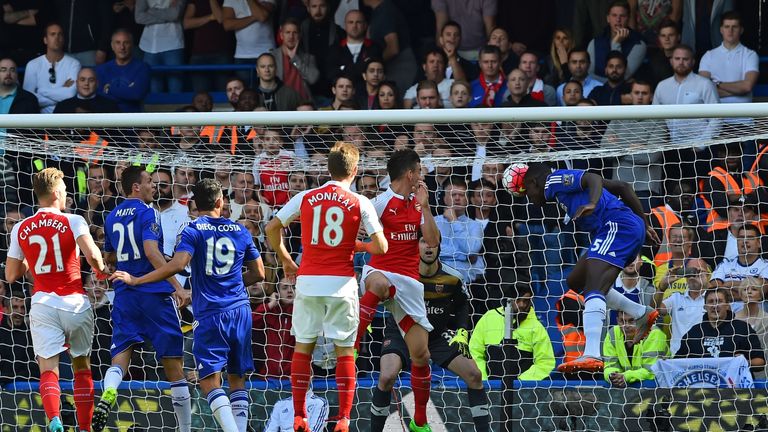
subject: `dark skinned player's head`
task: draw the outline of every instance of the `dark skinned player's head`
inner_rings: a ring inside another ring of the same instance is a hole
[[[529,165],[523,181],[525,192],[530,201],[537,206],[543,206],[546,201],[544,191],[547,177],[552,171],[550,166],[544,163],[531,163]]]

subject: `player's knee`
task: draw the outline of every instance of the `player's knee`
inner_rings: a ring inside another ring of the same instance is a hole
[[[468,387],[474,389],[478,388],[482,388],[482,376],[481,372],[472,360],[473,365],[467,369],[467,370],[464,374],[464,380]]]
[[[394,386],[395,381],[397,378],[398,374],[392,373],[388,371],[382,371],[379,377],[378,387],[384,391],[390,391]]]
[[[389,297],[388,286],[383,283],[373,283],[366,286],[367,290],[373,293],[383,301]]]
[[[426,346],[422,347],[418,347],[410,351],[411,361],[417,366],[424,366],[428,364],[431,357],[429,351]]]

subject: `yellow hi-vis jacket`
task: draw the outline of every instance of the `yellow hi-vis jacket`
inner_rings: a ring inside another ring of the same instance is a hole
[[[644,380],[651,380],[656,378],[650,368],[659,359],[669,355],[669,344],[665,333],[655,326],[644,340],[634,346],[631,361],[626,350],[624,335],[619,325],[617,325],[610,328],[603,343],[603,356],[605,361],[604,374],[606,381],[610,382],[609,376],[613,373],[623,373],[627,383],[631,383]]]

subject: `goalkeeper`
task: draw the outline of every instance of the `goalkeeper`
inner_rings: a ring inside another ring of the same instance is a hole
[[[481,373],[469,353],[469,334],[466,328],[468,323],[468,294],[463,284],[460,273],[439,261],[439,246],[430,248],[419,232],[419,244],[420,260],[419,267],[420,281],[424,286],[424,297],[428,320],[434,328],[429,334],[428,348],[433,362],[459,375],[466,382],[469,401],[476,431],[485,432],[490,430],[490,419],[488,401],[481,377]],[[394,320],[389,315],[386,320],[385,335],[381,351],[379,380],[373,395],[371,409],[371,432],[382,432],[390,412],[391,391],[399,373],[407,364],[409,357],[407,346]]]

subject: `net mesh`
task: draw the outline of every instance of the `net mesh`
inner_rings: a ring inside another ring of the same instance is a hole
[[[31,176],[47,166],[63,169],[71,196],[68,211],[84,215],[98,244],[103,245],[103,222],[122,194],[119,179],[122,169],[132,164],[146,164],[160,186],[158,203],[166,241],[164,252],[171,256],[176,232],[183,222],[196,216],[190,185],[202,178],[218,178],[227,192],[226,216],[247,226],[264,257],[268,280],[249,289],[254,316],[255,373],[250,376],[250,427],[264,430],[278,400],[290,396],[288,377],[293,340],[288,331],[291,316],[275,306],[290,301],[264,295],[263,287],[277,285],[277,263],[264,238],[264,225],[289,197],[327,181],[325,154],[336,140],[354,142],[362,151],[356,190],[372,197],[387,188],[386,163],[392,150],[411,147],[420,154],[433,215],[466,215],[479,230],[479,238],[457,229],[443,230],[441,261],[457,269],[469,294],[469,329],[478,366],[487,372],[493,430],[678,430],[768,428],[764,368],[754,367],[755,389],[675,389],[656,387],[645,357],[670,358],[669,343],[679,346],[681,334],[673,320],[702,320],[703,302],[684,303],[686,290],[699,283],[707,292],[713,270],[733,298],[732,309],[749,319],[755,334],[737,334],[738,352],[751,360],[762,356],[768,334],[763,302],[763,281],[747,277],[768,277],[768,263],[756,252],[759,262],[744,272],[735,265],[749,236],[735,228],[746,221],[764,231],[768,161],[762,158],[766,119],[601,120],[516,122],[388,124],[383,114],[381,123],[310,126],[187,126],[112,128],[7,128],[3,137],[0,182],[5,219],[2,253],[6,253],[12,225],[35,210]],[[554,368],[580,346],[569,327],[583,334],[580,300],[567,296],[567,280],[579,258],[594,245],[589,235],[566,221],[564,209],[553,203],[540,208],[504,189],[501,176],[511,163],[549,162],[554,168],[582,169],[631,184],[662,242],[660,246],[644,247],[636,261],[626,267],[614,286],[635,302],[668,310],[671,316],[658,326],[660,344],[629,356],[620,342],[606,352],[610,339],[626,337],[613,310],[600,339],[604,355],[626,382],[651,380],[625,388],[601,374],[559,374]],[[44,427],[45,419],[36,385],[39,375],[31,347],[28,311],[31,280],[6,285],[0,354],[0,419],[4,430]],[[167,383],[149,342],[135,352],[109,426],[121,430],[174,430],[176,426]],[[433,387],[428,414],[433,430],[472,431],[473,421],[465,380],[438,364],[433,353]],[[358,358],[359,385],[352,417],[354,430],[369,430],[371,391],[377,382],[386,315],[381,308]],[[84,284],[94,306],[96,327],[92,357],[94,380],[99,382],[110,363],[112,289],[86,272]],[[332,416],[337,406],[333,373],[335,358],[331,344],[321,340],[313,355],[314,393],[328,400]],[[504,324],[487,326],[488,314],[503,314],[506,299],[519,291],[518,284],[531,286],[533,294],[529,321],[513,323],[512,340],[504,340]],[[391,414],[385,430],[405,430],[414,408],[408,375],[404,372],[396,383]],[[195,389],[193,423],[197,431],[216,427],[205,398]],[[181,313],[185,334],[185,371],[191,383],[196,381],[191,349],[193,311]],[[688,343],[706,353],[727,349],[706,335]],[[74,427],[71,386],[63,385],[64,423]],[[285,232],[291,254],[300,255],[298,229]],[[759,286],[759,295],[739,288],[742,279]],[[66,358],[60,372],[64,382],[71,379]],[[731,175],[720,184],[716,167]],[[468,381],[477,380],[473,372],[459,371]],[[358,272],[367,257],[355,256]],[[677,221],[689,228],[670,229]],[[465,193],[454,187],[464,181]]]

